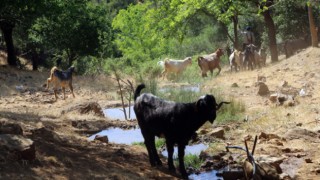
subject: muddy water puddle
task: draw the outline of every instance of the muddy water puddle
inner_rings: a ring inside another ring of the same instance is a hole
[[[122,107],[116,107],[114,108],[107,108],[103,110],[104,116],[110,119],[115,120],[126,120],[123,109]],[[191,91],[194,92],[200,92],[200,85],[182,85],[178,87],[170,87],[172,86],[164,87],[159,89],[160,92],[167,92],[171,90]],[[127,115],[127,119],[136,119],[136,116],[133,109],[133,106],[129,106],[131,107],[126,107],[125,110]]]
[[[202,144],[191,145],[187,145],[185,151],[185,155],[192,154],[196,155],[200,155],[201,151],[203,151],[207,149],[208,147],[207,145],[200,143]],[[177,158],[178,156],[178,148],[176,147],[174,147],[174,155],[173,153],[174,158]],[[162,155],[165,157],[168,157],[168,153],[167,150],[163,150],[165,151],[162,151]]]
[[[100,132],[89,137],[89,140],[94,140],[95,136],[98,135],[103,136],[107,136],[109,141],[110,142],[120,144],[132,145],[132,143],[137,142],[143,142],[144,140],[141,133],[140,129],[136,128],[137,129],[132,129],[126,130],[119,128],[110,128]]]
[[[211,170],[213,171],[203,172],[199,174],[192,174],[188,176],[190,178],[188,179],[195,180],[223,180],[223,178],[218,176],[217,173],[219,172],[215,170]]]
[[[98,135],[103,136],[107,136],[109,141],[110,142],[120,144],[132,145],[134,143],[140,142],[144,142],[144,139],[139,128],[132,129],[126,130],[119,128],[110,128],[90,136],[88,139],[90,140],[94,140],[95,136]],[[217,174],[217,171],[213,170],[214,171],[203,172],[199,174],[192,174],[188,177],[191,179],[197,180],[204,179],[219,179],[216,174]],[[185,152],[186,156],[188,154],[193,154],[198,155],[203,151],[208,148],[208,146],[204,144],[198,144],[194,145],[186,146]],[[163,157],[167,157],[167,152],[166,150],[162,152]],[[174,154],[175,157],[177,157],[177,147],[175,147]]]
[[[110,118],[108,119],[119,120],[126,120],[125,117],[123,110],[123,108],[121,107],[118,107],[114,108],[108,108],[103,110],[105,117]],[[136,119],[135,112],[134,114],[133,106],[129,106],[131,107],[126,107],[125,110],[127,114],[127,118],[130,119]],[[130,111],[130,117],[129,114],[129,109]]]

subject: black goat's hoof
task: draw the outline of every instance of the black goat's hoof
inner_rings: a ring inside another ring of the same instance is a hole
[[[183,174],[181,175],[183,179],[189,179],[188,176],[188,174]]]
[[[158,161],[157,164],[157,166],[162,166],[163,165],[161,161]]]
[[[169,167],[169,170],[172,172],[176,172],[176,168],[174,167]]]

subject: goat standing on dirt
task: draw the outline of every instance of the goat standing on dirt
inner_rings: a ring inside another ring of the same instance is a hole
[[[198,64],[201,70],[202,76],[203,77],[207,77],[207,72],[210,71],[212,76],[213,72],[213,71],[216,67],[219,70],[217,74],[218,76],[221,70],[220,63],[220,58],[223,54],[223,50],[220,48],[213,53],[208,55],[205,55],[198,57]]]
[[[229,57],[229,58],[231,73],[234,66],[235,71],[238,71],[238,68],[240,71],[243,67],[243,52],[242,52],[238,50],[234,50],[234,51]]]
[[[177,75],[183,72],[186,68],[186,67],[191,65],[192,63],[192,58],[190,57],[188,57],[183,60],[178,60],[170,59],[166,58],[164,61],[160,61],[159,60],[158,65],[164,66],[164,69],[162,73],[161,74],[163,78],[169,73],[171,72],[176,74]]]
[[[257,47],[253,44],[250,44],[246,46],[244,52],[243,51],[244,55],[244,59],[243,66],[246,67],[247,65],[248,69],[254,70],[253,69],[253,68],[259,66],[260,69],[260,56],[256,50]]]
[[[194,133],[207,121],[213,123],[216,117],[216,111],[221,107],[223,103],[229,103],[227,102],[222,102],[217,104],[213,95],[206,95],[201,97],[197,102],[187,103],[179,103],[163,100],[151,94],[147,94],[145,93],[140,95],[141,90],[146,87],[144,84],[140,84],[136,89],[134,95],[134,109],[144,140],[148,153],[151,166],[162,165],[162,163],[157,152],[155,145],[155,136],[165,136],[168,154],[168,166],[170,171],[175,171],[173,160],[174,145],[177,143],[178,147],[179,167],[181,175],[185,178],[189,177],[185,169],[184,160],[185,148]]]
[[[64,98],[65,100],[65,88],[68,87],[69,87],[74,98],[75,96],[73,91],[72,80],[72,74],[74,71],[74,67],[72,66],[65,71],[59,70],[55,65],[51,70],[50,76],[47,80],[47,85],[46,89],[48,90],[49,89],[49,85],[52,81],[54,85],[54,92],[56,100],[58,99],[57,92],[58,88],[61,87],[63,91]]]

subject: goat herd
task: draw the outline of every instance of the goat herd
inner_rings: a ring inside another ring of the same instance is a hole
[[[144,142],[146,146],[151,166],[161,166],[162,164],[155,146],[155,138],[156,136],[165,138],[168,155],[168,166],[170,171],[175,171],[175,167],[173,163],[173,157],[174,145],[177,144],[178,146],[179,170],[183,178],[188,178],[184,163],[185,148],[188,142],[200,127],[207,121],[213,123],[217,115],[216,112],[223,104],[228,104],[231,102],[223,102],[217,103],[213,95],[205,95],[199,98],[196,102],[186,103],[180,103],[164,100],[149,93],[140,94],[145,85],[140,83],[137,87],[134,93],[134,109],[141,132],[144,138]],[[231,71],[233,67],[237,71],[243,69],[251,69],[265,65],[266,59],[266,55],[262,48],[256,52],[256,46],[250,44],[245,47],[243,52],[236,50],[229,55]],[[218,75],[221,71],[220,62],[220,57],[224,54],[223,49],[219,48],[214,53],[206,55],[199,56],[197,60],[202,73],[202,77],[206,77],[209,70],[212,74],[214,69],[218,68]],[[163,77],[170,72],[178,74],[185,70],[187,66],[192,64],[192,57],[188,57],[183,60],[166,59],[163,61],[159,61],[158,64],[164,67],[162,74]]]
[[[229,58],[231,73],[234,69],[235,71],[248,69],[252,70],[257,67],[266,66],[266,59],[267,55],[266,54],[265,49],[261,48],[257,50],[258,49],[254,44],[246,45],[243,51],[235,50],[230,54]],[[200,68],[202,77],[207,77],[207,73],[209,70],[212,76],[213,70],[217,68],[218,70],[217,76],[221,70],[220,62],[220,58],[224,53],[222,48],[218,48],[215,52],[207,55],[203,55],[198,57],[197,61]],[[158,65],[165,67],[161,75],[163,78],[169,73],[176,73],[177,75],[184,71],[186,67],[192,64],[192,57],[188,57],[183,60],[176,60],[167,58],[163,61],[158,61]]]

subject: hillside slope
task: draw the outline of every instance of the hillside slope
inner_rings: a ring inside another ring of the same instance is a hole
[[[22,71],[0,66],[0,122],[5,123],[17,123],[21,125],[26,135],[36,142],[37,152],[37,160],[33,162],[16,162],[0,155],[0,178],[27,179],[85,179],[99,178],[120,179],[145,179],[176,178],[164,168],[156,169],[150,167],[145,149],[138,146],[115,145],[111,143],[107,144],[96,142],[87,142],[84,134],[79,133],[79,131],[105,128],[112,126],[118,126],[127,127],[134,126],[137,122],[116,122],[91,114],[80,114],[76,112],[63,113],[76,105],[91,102],[98,102],[102,107],[111,106],[118,102],[114,100],[117,95],[114,80],[101,76],[93,77],[75,76],[75,99],[67,92],[68,96],[66,100],[53,101],[54,96],[51,90],[47,91],[43,88],[50,71],[40,72]],[[319,111],[320,97],[320,48],[308,48],[288,59],[281,59],[276,63],[270,63],[260,69],[235,73],[228,72],[225,66],[220,76],[208,80],[202,87],[202,91],[209,92],[214,88],[219,88],[225,97],[243,102],[246,106],[245,121],[232,122],[228,124],[231,128],[226,134],[226,140],[221,143],[224,147],[225,143],[237,145],[243,145],[243,139],[264,133],[268,136],[260,136],[255,155],[259,157],[267,156],[271,157],[282,158],[282,170],[293,178],[298,179],[316,179],[320,170],[320,152],[318,151],[320,144]],[[269,95],[261,96],[257,94],[258,88],[256,84],[258,76],[264,76],[268,87],[271,93],[279,92],[295,96],[295,106],[278,105],[269,100]],[[52,134],[42,134],[34,135],[34,131],[41,128],[45,128],[59,137],[52,140]],[[298,95],[302,88],[305,93],[303,96]],[[238,87],[231,87],[237,82]]]

